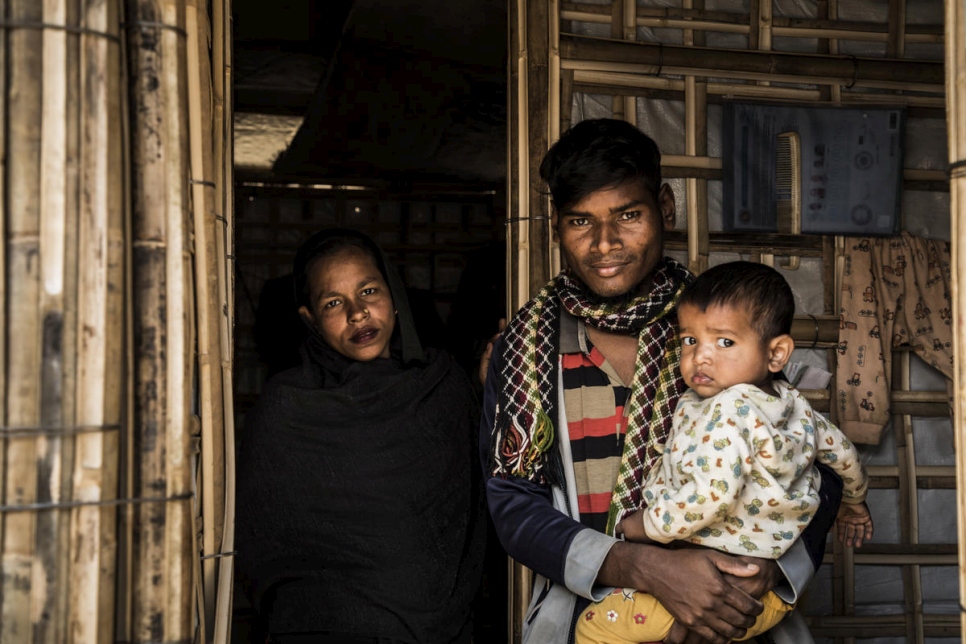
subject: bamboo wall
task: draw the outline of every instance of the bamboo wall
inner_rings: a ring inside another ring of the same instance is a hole
[[[0,643],[227,641],[231,565],[232,485],[231,361],[230,202],[229,7],[225,0],[6,0],[0,3],[0,144],[2,148],[0,278],[0,554]]]
[[[520,306],[535,292],[534,287],[559,270],[559,252],[550,241],[549,206],[535,171],[547,148],[570,124],[589,117],[611,116],[635,123],[657,140],[663,153],[663,172],[676,194],[679,220],[666,248],[697,273],[716,263],[742,258],[773,264],[786,275],[809,316],[800,319],[792,333],[834,372],[838,327],[837,275],[842,271],[844,237],[723,233],[721,195],[720,103],[724,100],[759,100],[826,105],[896,105],[906,107],[912,125],[907,139],[929,150],[907,156],[903,177],[903,226],[915,233],[952,239],[955,253],[957,212],[962,213],[962,196],[950,185],[944,153],[947,86],[962,91],[962,3],[946,2],[945,38],[959,47],[946,46],[946,70],[943,65],[944,26],[934,3],[893,0],[887,3],[725,1],[683,0],[672,8],[661,2],[626,0],[574,2],[555,0],[513,0],[510,4],[510,133],[508,210],[511,306]],[[860,637],[881,641],[929,642],[961,637],[962,629],[955,588],[962,547],[949,514],[929,515],[938,497],[945,507],[962,507],[952,446],[963,430],[950,424],[947,385],[907,351],[897,351],[893,364],[892,422],[880,446],[863,450],[873,481],[873,517],[879,511],[876,540],[856,552],[829,541],[829,554],[802,606],[817,641],[851,642]],[[513,564],[510,641],[519,641],[522,615],[529,599],[530,572]],[[949,160],[962,159],[963,145],[955,145],[954,115],[963,116],[950,91]],[[828,390],[806,392],[817,409],[830,413]],[[873,592],[880,585],[893,589],[884,594]]]

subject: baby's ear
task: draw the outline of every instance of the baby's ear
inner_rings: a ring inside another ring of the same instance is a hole
[[[788,362],[795,347],[794,341],[791,336],[787,334],[783,334],[774,338],[769,342],[768,361],[768,368],[770,372],[777,373],[781,371]]]

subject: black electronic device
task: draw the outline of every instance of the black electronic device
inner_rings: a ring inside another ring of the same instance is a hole
[[[723,113],[723,134],[724,226],[727,231],[744,231],[860,235],[893,235],[898,231],[900,205],[905,112],[899,108],[867,107],[807,107],[784,105],[725,103]]]

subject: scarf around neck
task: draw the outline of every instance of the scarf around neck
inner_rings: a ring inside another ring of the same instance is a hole
[[[609,535],[621,517],[640,507],[641,482],[659,456],[671,426],[674,403],[686,387],[679,373],[680,353],[674,309],[683,289],[692,279],[691,273],[673,259],[664,258],[655,269],[650,292],[625,303],[597,302],[569,272],[562,272],[542,289],[513,319],[504,333],[502,388],[498,401],[491,445],[492,475],[515,476],[541,483],[562,485],[564,478],[558,450],[554,449],[556,413],[560,306],[592,327],[606,332],[638,335],[637,361],[631,389],[627,431],[617,481],[612,497],[607,529]]]

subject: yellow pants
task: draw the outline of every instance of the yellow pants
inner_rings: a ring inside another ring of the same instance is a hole
[[[660,642],[669,632],[674,620],[670,613],[651,595],[630,590],[618,589],[601,601],[590,605],[579,618],[575,635],[575,644],[638,644],[644,642]],[[754,624],[740,641],[746,640],[765,632],[777,624],[794,607],[782,601],[773,591],[760,598],[765,608]]]

